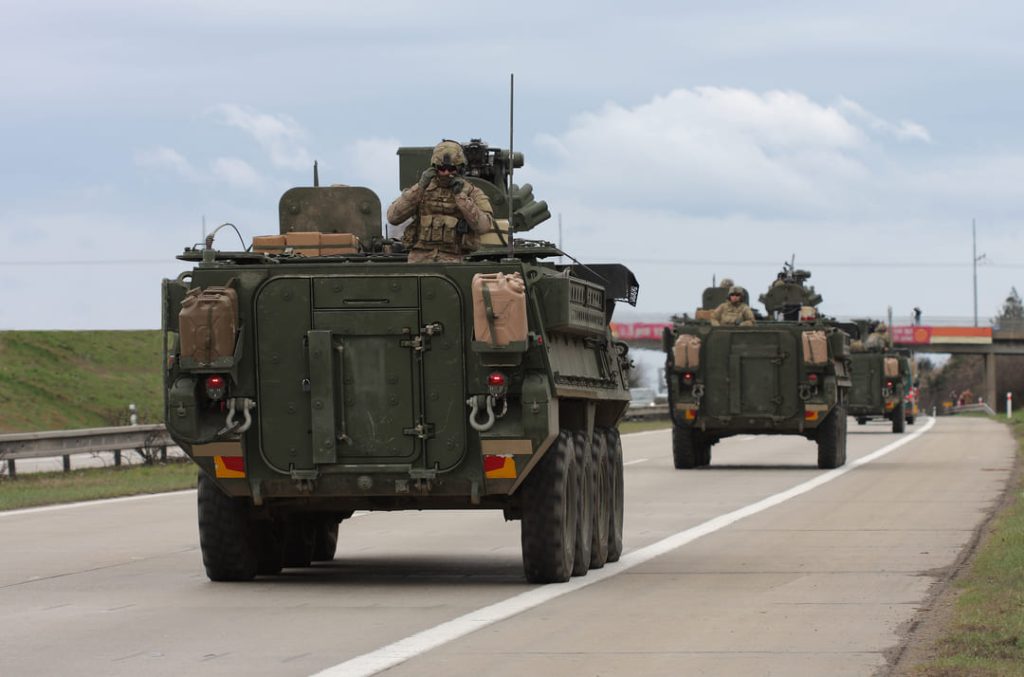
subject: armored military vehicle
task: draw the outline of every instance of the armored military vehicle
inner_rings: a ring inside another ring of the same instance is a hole
[[[805,283],[811,273],[787,266],[761,298],[768,316],[758,315],[753,326],[713,326],[710,321],[711,311],[726,299],[728,289],[714,286],[705,290],[695,317],[677,317],[663,335],[670,411],[673,423],[673,456],[675,468],[688,469],[710,464],[712,444],[736,434],[773,434],[800,435],[817,442],[817,463],[819,468],[836,468],[846,461],[846,401],[850,386],[849,337],[838,324],[818,314],[817,307],[823,298]]]
[[[863,425],[872,418],[883,418],[891,421],[893,433],[903,433],[907,422],[914,423],[914,402],[910,401],[910,412],[907,411],[907,398],[914,390],[909,351],[894,349],[890,346],[869,347],[864,341],[856,340],[851,345],[851,378],[852,384],[847,408],[848,414],[856,418],[857,424]],[[875,323],[865,319],[855,320],[861,336],[869,335]]]
[[[320,185],[288,189],[279,203],[280,234],[254,237],[252,249],[223,251],[213,247],[217,231],[178,257],[192,268],[163,284],[166,423],[172,437],[199,467],[199,533],[206,574],[215,581],[244,580],[335,557],[339,524],[361,510],[494,509],[521,523],[524,575],[530,582],[558,582],[618,559],[622,549],[622,456],[617,424],[629,404],[626,344],[614,341],[608,327],[616,301],[635,303],[639,286],[623,265],[557,265],[559,250],[550,244],[517,239],[510,248],[507,217],[486,245],[462,263],[408,263],[399,243],[383,235],[380,198],[367,188]],[[468,144],[466,180],[486,191],[499,218],[512,206],[512,232],[529,230],[549,216],[545,203],[533,201],[531,187],[511,185],[509,174],[524,158],[474,140]],[[410,186],[428,165],[431,148],[399,148],[400,184]]]

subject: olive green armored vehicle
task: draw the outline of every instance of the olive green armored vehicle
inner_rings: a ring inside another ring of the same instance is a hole
[[[673,423],[673,459],[676,469],[690,469],[710,464],[712,446],[723,438],[739,434],[778,434],[803,436],[817,442],[817,463],[819,468],[837,468],[846,461],[846,404],[850,387],[849,336],[836,323],[819,315],[816,308],[823,298],[805,283],[811,273],[787,266],[761,298],[768,316],[757,316],[752,326],[713,326],[709,320],[713,309],[726,300],[728,290],[717,286],[706,289],[694,318],[677,317],[663,335],[670,411]]]
[[[868,347],[863,341],[857,340],[851,344],[851,378],[852,384],[846,413],[855,418],[859,425],[864,425],[870,419],[887,419],[891,421],[893,433],[903,433],[907,423],[914,423],[913,401],[907,402],[907,395],[913,393],[913,380],[909,352],[905,350],[896,350],[889,346]],[[869,320],[855,320],[862,337],[871,334],[873,323]]]
[[[513,232],[528,230],[550,216],[544,203],[533,201],[531,186],[510,184],[510,172],[523,158],[475,140],[465,145],[468,164],[464,178],[488,193],[499,221],[497,231],[465,263],[407,263],[399,242],[383,235],[379,196],[365,188],[340,186],[291,188],[279,203],[280,233],[254,238],[251,249],[215,249],[214,234],[179,257],[191,269],[162,285],[165,347],[166,424],[170,434],[199,467],[198,518],[202,556],[208,578],[219,581],[244,580],[335,557],[340,524],[356,511],[491,509],[520,522],[525,577],[532,582],[558,582],[618,559],[622,550],[623,497],[622,456],[617,425],[629,404],[627,347],[610,336],[609,323],[616,301],[636,302],[638,287],[632,273],[621,265],[558,265],[559,250],[550,244],[509,238],[509,205]],[[408,187],[428,165],[431,148],[399,148],[400,184]]]

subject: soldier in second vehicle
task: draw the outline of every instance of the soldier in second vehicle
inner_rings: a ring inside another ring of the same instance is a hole
[[[387,209],[387,220],[394,226],[412,218],[401,239],[409,251],[408,262],[461,262],[464,255],[479,248],[479,236],[494,229],[493,209],[485,193],[462,178],[466,163],[465,151],[457,141],[444,140],[435,147],[431,157],[431,165],[422,174],[418,183],[404,190]]]
[[[890,347],[890,340],[887,331],[887,325],[883,322],[879,322],[863,344],[866,349],[884,349]]]
[[[712,313],[710,321],[713,326],[725,325],[752,326],[756,322],[753,312],[747,304],[743,302],[743,288],[739,286],[732,286],[729,290],[728,300],[720,304]]]

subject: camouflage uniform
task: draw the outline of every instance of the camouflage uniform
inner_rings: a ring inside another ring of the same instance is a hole
[[[749,326],[754,324],[755,319],[752,311],[748,305],[741,300],[734,302],[730,299],[719,305],[712,313],[710,321],[713,326],[725,325],[730,326]],[[730,295],[739,294],[742,300],[743,288],[734,286],[729,289]]]
[[[424,261],[460,262],[465,254],[479,248],[479,236],[494,229],[493,208],[484,192],[459,176],[443,176],[436,174],[429,178],[426,172],[420,182],[406,189],[387,209],[387,220],[393,225],[397,225],[413,217],[402,236],[403,242],[409,250],[408,262],[412,263]],[[457,142],[445,140],[436,146],[431,158],[432,166],[453,165],[460,169],[467,163],[462,148]],[[457,192],[452,190],[453,181],[461,185]],[[461,221],[464,225],[464,232],[458,232]]]
[[[890,343],[887,331],[887,326],[883,323],[879,323],[873,331],[864,342],[865,349],[884,349],[888,347]]]

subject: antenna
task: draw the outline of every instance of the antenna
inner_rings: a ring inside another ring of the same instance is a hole
[[[315,159],[314,163],[313,174],[313,187],[319,187],[318,163]]]
[[[514,247],[513,196],[514,151],[514,73],[510,73],[510,102],[509,125],[509,172],[507,197],[508,203],[508,257],[513,259],[514,253]]]

